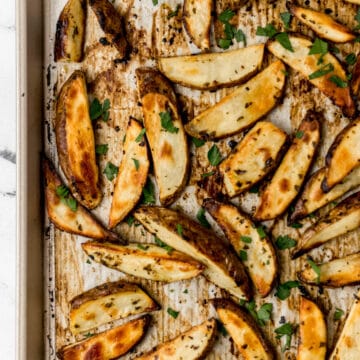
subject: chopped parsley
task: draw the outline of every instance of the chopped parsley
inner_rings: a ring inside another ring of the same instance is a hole
[[[247,261],[248,259],[248,255],[246,251],[244,250],[240,250],[239,252],[239,256],[242,261]]]
[[[307,261],[313,270],[316,274],[317,275],[316,282],[319,283],[320,281],[320,276],[321,272],[320,267],[316,265],[314,261],[310,258],[308,256]]]
[[[158,5],[158,0],[152,0],[152,2],[154,6]]]
[[[347,81],[345,81],[338,76],[334,75],[332,76],[328,79],[336,85],[336,86],[340,88],[344,88],[348,87],[348,85]]]
[[[129,215],[125,220],[128,225],[131,226],[134,224],[135,220],[135,218],[131,215]]]
[[[217,320],[217,325],[219,326],[217,326],[220,333],[225,337],[229,334],[228,333],[224,325],[221,321]]]
[[[337,307],[334,313],[334,319],[335,321],[340,320],[343,315],[344,315],[344,311],[338,308]]]
[[[282,352],[289,349],[291,344],[292,336],[293,335],[295,330],[292,324],[290,323],[286,323],[281,326],[275,329],[275,333],[277,334],[276,338],[279,339],[285,336],[285,344],[282,348]]]
[[[151,204],[155,204],[155,192],[154,185],[150,178],[148,178],[146,183],[142,191],[142,204],[148,205]]]
[[[232,19],[232,17],[236,14],[230,9],[226,9],[218,16],[218,20],[225,24],[226,23],[230,20]]]
[[[169,307],[167,309],[167,313],[175,319],[178,317],[179,313],[180,312],[176,311],[173,309]]]
[[[292,52],[294,52],[294,50],[290,41],[288,34],[286,32],[282,32],[275,35],[275,39],[286,49]]]
[[[257,28],[256,35],[261,36],[265,36],[270,38],[270,39],[274,37],[277,33],[277,29],[275,28],[273,24],[269,23],[271,24],[268,24],[264,27],[262,27],[258,26]]]
[[[144,127],[140,132],[138,136],[136,137],[135,142],[139,143],[142,142],[145,132],[146,134],[146,130]]]
[[[301,139],[303,137],[304,133],[304,131],[298,131],[295,133],[295,137],[298,139]]]
[[[251,187],[249,191],[250,193],[254,193],[255,194],[259,193],[259,185],[255,185]]]
[[[252,242],[252,238],[248,236],[242,236],[241,235],[240,240],[245,243],[250,243]]]
[[[260,235],[260,239],[262,239],[266,238],[266,234],[263,227],[261,226],[260,226],[255,229],[257,230],[259,237]]]
[[[140,165],[139,159],[138,161],[136,158],[132,158],[132,159],[134,163],[135,168],[138,172]]]
[[[177,4],[175,10],[174,10],[168,13],[170,14],[167,15],[167,19],[171,19],[170,18],[178,16],[179,10],[180,10],[180,6],[181,5]]]
[[[180,129],[174,126],[170,112],[166,111],[167,112],[160,112],[159,114],[161,121],[161,125],[164,130],[171,133],[178,133],[179,130]]]
[[[181,224],[176,224],[176,229],[178,234],[182,237],[183,237],[183,228]]]
[[[273,24],[268,24],[264,27],[262,27],[258,26],[257,28],[256,35],[269,37],[271,39],[275,38],[274,39],[278,42],[286,49],[292,52],[294,52],[292,45],[289,38],[288,33],[284,32],[280,32],[275,28]]]
[[[64,185],[61,185],[56,188],[56,193],[59,198],[60,198],[61,202],[65,204],[67,206],[74,212],[78,211],[77,210],[77,202],[70,194],[70,192],[68,188]]]
[[[310,80],[315,79],[321,77],[330,73],[334,70],[334,68],[333,64],[329,63],[321,67],[317,70],[308,76]]]
[[[300,283],[297,281],[288,281],[284,283],[279,285],[276,290],[275,296],[279,298],[280,300],[284,300],[288,298],[290,296],[291,290],[292,288],[296,288],[299,287]]]
[[[266,323],[266,321],[270,320],[272,311],[274,306],[270,303],[265,303],[261,306],[259,310],[256,309],[256,305],[254,300],[247,302],[245,300],[241,300],[239,305],[243,306],[260,326],[264,326]]]
[[[192,137],[191,140],[195,146],[197,148],[198,148],[204,145],[205,143],[205,141],[204,140]]]
[[[289,29],[290,28],[290,24],[292,16],[291,13],[287,12],[284,12],[280,14],[280,17],[286,29]]]
[[[137,247],[142,250],[145,251],[149,248],[149,246],[145,246],[142,244],[137,244]]]
[[[278,236],[275,242],[276,247],[281,250],[283,250],[291,248],[296,246],[297,242],[293,239],[287,235],[283,236]]]
[[[222,38],[218,40],[218,46],[223,49],[228,49],[233,43],[233,39],[235,39],[239,44],[239,42],[243,42],[245,47],[246,45],[246,37],[244,33],[241,29],[237,29],[232,25],[229,22],[233,17],[236,13],[229,9],[228,9],[224,11],[218,16],[218,20],[224,24],[224,30],[225,38]]]
[[[96,144],[95,150],[96,154],[101,155],[103,155],[107,154],[108,150],[108,144],[98,144],[97,146]]]
[[[157,245],[162,248],[166,250],[169,254],[174,250],[173,248],[169,246],[157,237],[155,236],[154,240]]]
[[[215,174],[215,171],[211,171],[211,172],[201,174],[202,179],[203,178],[206,178],[211,176]]]
[[[114,179],[118,172],[118,167],[112,163],[110,162],[108,162],[103,172],[106,176],[109,181],[112,181]]]
[[[207,156],[209,161],[211,165],[216,166],[220,163],[222,159],[221,154],[218,147],[214,144],[210,149],[208,152]]]
[[[355,64],[357,59],[355,54],[353,53],[351,53],[347,55],[345,59],[346,63],[349,65],[353,65]]]
[[[201,207],[197,213],[196,217],[200,224],[206,228],[210,228],[211,227],[207,219],[206,218],[205,213],[205,209]]]
[[[102,105],[99,100],[96,98],[94,98],[90,105],[90,117],[93,121],[98,119],[101,117],[104,122],[108,121],[109,117],[110,101],[109,99],[105,99]]]
[[[328,53],[329,48],[328,43],[318,38],[316,38],[310,49],[309,54],[310,55],[320,54],[322,58],[326,53]]]
[[[300,223],[295,223],[297,222],[290,224],[290,227],[297,229],[301,228],[304,226]]]

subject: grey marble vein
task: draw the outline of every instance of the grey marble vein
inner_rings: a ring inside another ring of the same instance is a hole
[[[1,150],[0,151],[0,157],[14,164],[16,164],[16,154],[13,152],[9,150],[5,149]]]

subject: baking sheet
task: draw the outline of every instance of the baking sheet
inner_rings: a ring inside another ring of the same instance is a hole
[[[105,225],[108,221],[113,183],[108,181],[102,172],[108,160],[119,166],[122,154],[122,141],[129,118],[143,119],[136,89],[135,69],[139,66],[154,66],[156,57],[195,53],[197,49],[191,45],[181,25],[181,9],[178,16],[167,19],[168,14],[181,0],[159,1],[159,6],[154,6],[151,0],[114,1],[114,5],[125,18],[126,30],[133,48],[130,61],[126,63],[117,61],[117,52],[113,47],[101,45],[99,39],[104,36],[91,9],[88,13],[84,62],[77,64],[57,64],[53,62],[53,54],[55,27],[58,16],[66,0],[45,2],[45,106],[44,127],[45,151],[57,165],[56,143],[53,128],[56,95],[64,82],[75,69],[81,69],[86,72],[90,97],[96,96],[102,103],[107,97],[111,102],[110,118],[107,123],[98,120],[95,127],[96,144],[109,144],[109,150],[106,156],[101,156],[99,162],[104,199],[99,207],[93,212]],[[114,281],[122,278],[139,283],[161,304],[162,310],[152,314],[152,323],[145,339],[123,359],[131,359],[212,316],[216,314],[208,303],[209,298],[228,295],[210,283],[201,276],[195,279],[168,284],[155,283],[131,277],[93,262],[81,249],[81,243],[87,239],[57,230],[45,216],[45,260],[46,282],[46,358],[54,359],[59,348],[76,340],[68,330],[69,301],[78,294],[106,281]],[[283,102],[265,117],[289,133],[298,127],[307,110],[313,108],[323,114],[325,119],[322,125],[322,144],[312,172],[324,163],[324,155],[336,135],[348,122],[336,106],[302,77],[290,69]],[[273,303],[272,319],[262,329],[276,351],[279,359],[296,359],[297,333],[293,338],[291,349],[281,354],[280,340],[275,339],[274,329],[284,321],[298,324],[298,306],[300,290],[292,290],[288,301],[279,301],[274,295],[274,289],[266,299],[255,298],[257,305],[267,302]],[[280,13],[286,11],[285,1],[260,1],[250,1],[240,10],[238,16],[239,27],[246,33],[248,45],[264,42],[267,38],[255,36],[256,28],[272,21],[276,27],[281,28]],[[321,305],[327,315],[329,333],[328,346],[333,347],[336,334],[342,325],[343,319],[334,323],[333,314],[336,307],[348,311],[358,287],[333,289],[305,286],[306,291]],[[172,207],[180,209],[194,218],[199,208],[196,197],[196,184],[202,173],[211,171],[207,158],[207,152],[214,143],[208,142],[202,147],[197,149],[190,147],[192,163],[189,185]],[[192,90],[176,85],[179,102],[185,119],[190,119],[234,89],[231,88],[212,92]],[[360,247],[359,231],[355,231],[311,252],[314,259],[320,262],[359,251]],[[299,1],[300,5],[305,5],[315,9],[324,9],[352,29],[356,24],[354,17],[357,7],[346,2],[345,1]],[[230,338],[220,334],[213,349],[206,359],[238,359],[240,355]],[[304,264],[304,259],[290,261],[288,250],[278,252],[280,267],[279,282],[296,279],[296,274]],[[130,241],[151,242],[153,237],[145,232],[142,226],[129,226],[124,222],[115,229],[122,237]],[[267,223],[274,237],[287,234],[294,238],[298,237],[314,219],[308,219],[306,225],[298,230],[286,226],[284,219]],[[233,201],[249,213],[257,201],[257,194],[247,194]],[[229,140],[239,141],[243,135],[236,135],[217,142],[223,156],[230,152]],[[358,53],[360,48],[358,43],[339,45],[341,59],[350,52]],[[313,33],[294,19],[291,28],[313,37]],[[165,312],[168,306],[180,312],[178,318],[174,319]],[[263,67],[275,59],[267,53]],[[100,327],[98,332],[129,319]],[[215,223],[208,218],[219,235],[224,236]],[[329,205],[318,213],[322,214],[334,205]],[[216,46],[211,51],[221,51]]]

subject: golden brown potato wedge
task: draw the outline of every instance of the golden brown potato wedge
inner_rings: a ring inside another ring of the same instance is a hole
[[[345,324],[338,339],[334,349],[328,360],[358,360],[360,357],[360,290],[356,296],[348,316],[345,322]]]
[[[126,132],[123,152],[123,156],[117,176],[112,201],[109,219],[109,228],[113,228],[128,215],[129,212],[133,209],[140,198],[142,193],[142,189],[146,182],[150,164],[148,156],[147,147],[144,138],[138,139],[142,130],[141,124],[134,120],[130,120]]]
[[[358,192],[348,197],[340,203],[316,223],[306,230],[302,236],[294,253],[293,258],[297,257],[307,252],[312,249],[320,246],[330,240],[336,237],[347,233],[359,227],[360,225],[360,192]]]
[[[336,259],[329,262],[317,265],[320,275],[317,274],[313,267],[307,265],[298,275],[299,279],[304,282],[311,284],[318,284],[331,287],[341,287],[347,285],[351,285],[360,283],[360,252],[355,254],[349,255],[342,258]]]
[[[223,177],[224,184],[227,194],[231,197],[235,196],[248,189],[261,180],[279,164],[283,149],[287,139],[287,134],[270,122],[262,121],[256,124],[245,136],[232,152],[219,166],[219,170]]]
[[[173,210],[160,207],[141,207],[135,211],[134,216],[149,231],[165,241],[170,246],[192,257],[206,266],[203,275],[210,281],[221,288],[225,289],[231,294],[239,298],[249,299],[251,295],[248,278],[243,265],[227,244],[212,232],[179,212]]]
[[[326,158],[326,174],[322,184],[322,188],[326,193],[337,184],[341,182],[351,171],[360,166],[360,117],[359,117],[347,126],[338,134],[327,153]]]
[[[155,281],[172,282],[192,278],[200,274],[204,268],[202,264],[181,252],[168,250],[153,244],[145,244],[133,243],[126,245],[118,245],[111,243],[90,242],[82,243],[82,248],[93,260],[106,266],[137,277]]]
[[[216,335],[216,323],[215,319],[210,319],[199,325],[193,327],[189,330],[177,336],[177,337],[158,346],[149,353],[135,358],[138,360],[197,360],[204,359],[214,343]]]
[[[221,203],[212,199],[205,199],[203,203],[204,207],[216,221],[222,229],[229,240],[235,251],[238,255],[242,251],[246,251],[247,257],[243,262],[253,283],[258,293],[263,297],[267,296],[271,290],[277,275],[277,261],[275,252],[272,244],[267,236],[261,236],[253,222],[234,205]]]
[[[292,45],[294,51],[292,52],[286,49],[276,40],[270,40],[268,43],[268,47],[269,51],[282,60],[295,70],[299,72],[304,76],[315,86],[333,101],[338,106],[342,109],[345,115],[352,117],[355,113],[355,107],[354,102],[351,96],[349,86],[343,87],[338,87],[335,82],[330,80],[334,75],[343,81],[347,81],[346,73],[339,62],[336,57],[328,53],[322,57],[323,63],[318,65],[320,55],[309,55],[309,51],[312,45],[311,41],[302,37],[293,35],[289,35],[289,39]],[[313,78],[315,73],[325,67],[328,69],[333,70],[324,75]]]
[[[90,209],[94,208],[100,203],[102,196],[99,181],[98,167],[96,161],[94,133],[89,113],[89,109],[85,77],[84,73],[80,71],[75,71],[65,83],[62,87],[57,101],[55,129],[58,154],[61,167],[70,187],[71,191],[75,197],[81,204]]]
[[[128,57],[130,48],[126,37],[123,18],[117,11],[110,1],[106,0],[89,0],[89,3],[96,16],[100,26],[104,32],[108,41],[118,50],[121,59],[125,59]]]
[[[360,184],[360,167],[357,167],[347,176],[342,180],[342,182],[334,186],[330,191],[326,193],[322,190],[321,185],[326,173],[326,169],[322,168],[315,172],[308,181],[300,197],[296,203],[294,212],[290,215],[290,221],[293,222],[303,218],[329,203],[335,200]]]
[[[344,0],[350,3],[357,4],[359,4],[360,6],[360,0]]]
[[[169,82],[156,70],[150,68],[144,69],[137,70],[139,92],[141,96],[142,107],[144,116],[144,124],[152,155],[156,179],[159,190],[159,195],[161,204],[168,205],[174,201],[184,188],[187,179],[189,166],[189,160],[186,137],[180,116],[178,111],[176,102],[171,101],[176,97]],[[166,91],[157,90],[157,92],[153,92],[157,87]],[[164,93],[171,94],[170,96],[164,95]],[[160,85],[156,85],[159,81]]]
[[[266,220],[273,219],[285,212],[300,190],[303,182],[315,155],[320,138],[320,125],[318,120],[319,114],[309,112],[300,125],[294,137],[292,144],[282,160],[273,177],[260,196],[260,204],[255,213],[254,217],[259,220]]]
[[[267,343],[262,335],[260,330],[254,320],[246,312],[229,300],[219,298],[211,300],[217,312],[221,322],[224,324],[225,328],[231,336],[241,355],[244,360],[252,360],[254,359],[269,360],[275,359],[273,351]]]
[[[92,329],[109,322],[132,315],[158,310],[159,308],[155,301],[150,298],[138,285],[124,281],[118,281],[102,284],[89,290],[73,298],[70,303],[70,310],[69,319],[71,332],[75,335]]]
[[[59,358],[63,360],[84,360],[93,359],[110,360],[115,359],[126,353],[138,343],[144,335],[150,320],[150,316],[143,316],[143,317],[130,321],[124,324],[93,336],[77,343],[63,347],[58,353]]]
[[[351,77],[351,88],[353,95],[357,96],[358,97],[360,93],[360,56],[357,56],[357,59],[355,64],[352,70]]]
[[[184,0],[183,11],[183,18],[184,26],[188,34],[192,41],[199,49],[204,50],[208,50],[210,47],[210,40],[211,18],[212,18],[211,14],[213,6],[213,0]]]
[[[351,41],[355,39],[356,37],[347,27],[341,24],[336,21],[330,16],[322,12],[317,11],[310,9],[301,7],[291,3],[287,1],[289,11],[301,22],[309,27],[320,37],[331,41],[337,43],[343,43]]]
[[[297,360],[325,360],[327,348],[326,346],[327,342],[327,331],[325,319],[319,307],[313,302],[301,296],[300,300],[299,321],[300,325],[299,328],[300,336],[298,349]]]
[[[262,63],[264,51],[264,44],[259,44],[235,50],[219,53],[212,53],[164,58],[158,58],[158,64],[159,70],[168,78],[172,81],[181,85],[197,89],[204,89],[208,90],[215,89],[222,87],[231,86],[244,82],[257,72],[260,68]]]
[[[57,22],[56,27],[54,55],[54,61],[75,62],[81,62],[83,55],[83,49],[85,37],[86,15],[86,0],[68,0],[61,13]]]
[[[109,231],[105,228],[83,207],[74,200],[66,187],[65,187],[60,178],[55,171],[49,160],[45,159],[43,161],[43,169],[45,185],[45,199],[48,216],[55,226],[64,231],[75,234],[100,240],[118,241],[119,239],[118,235]]]
[[[184,126],[187,133],[196,138],[213,139],[219,138],[234,134],[239,132],[250,126],[260,118],[266,114],[276,105],[282,94],[285,82],[285,65],[280,61],[276,61],[247,82],[239,87],[216,104],[201,113]]]

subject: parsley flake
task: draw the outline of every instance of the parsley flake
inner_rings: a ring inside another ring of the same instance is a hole
[[[154,240],[157,245],[162,248],[166,250],[169,254],[174,250],[173,248],[169,246],[157,237],[155,236]]]
[[[221,154],[218,147],[214,144],[210,149],[208,152],[207,156],[209,161],[211,165],[216,166],[220,163],[222,159]]]
[[[106,176],[109,181],[112,181],[116,176],[118,172],[118,167],[113,164],[114,163],[108,162],[103,172]]]
[[[192,137],[191,140],[195,146],[197,148],[202,147],[205,143],[205,141],[204,140]]]
[[[284,12],[280,14],[280,17],[286,29],[289,29],[290,28],[290,24],[292,16],[291,13],[287,12]]]
[[[347,81],[345,81],[338,76],[334,75],[332,76],[328,79],[336,85],[336,86],[340,88],[344,88],[348,87],[348,85]]]
[[[230,9],[226,9],[218,16],[218,20],[225,24],[226,23],[230,20],[232,19],[232,17],[236,14]]]
[[[357,59],[355,54],[353,53],[351,53],[347,55],[345,59],[346,63],[349,65],[353,65],[355,64]]]
[[[261,36],[265,36],[270,38],[270,39],[274,37],[277,33],[277,31],[273,24],[268,24],[264,27],[262,27],[258,26],[257,28],[256,35]]]
[[[159,114],[161,121],[161,125],[164,130],[171,133],[178,133],[179,130],[180,129],[174,126],[170,112],[166,111],[167,112],[160,112]]]
[[[133,216],[129,215],[125,220],[128,225],[131,226],[134,224],[135,220],[135,218]]]
[[[176,311],[173,309],[169,307],[167,309],[167,313],[175,319],[178,317],[179,313],[180,312]]]
[[[105,99],[102,105],[99,100],[96,98],[94,98],[90,105],[90,110],[89,108],[90,116],[91,120],[96,120],[100,118],[101,117],[104,122],[108,121],[109,117],[110,101],[109,99]]]
[[[344,315],[344,311],[338,308],[337,307],[334,313],[334,319],[335,321],[340,320],[343,315]]]
[[[239,256],[242,261],[247,261],[248,259],[248,255],[246,251],[244,250],[240,250],[239,252]]]
[[[207,219],[206,218],[205,213],[205,209],[201,207],[197,213],[196,217],[200,224],[206,228],[210,228],[211,227]]]
[[[288,281],[284,283],[279,285],[276,290],[275,296],[279,298],[280,300],[284,300],[288,298],[290,296],[291,290],[292,288],[296,288],[299,287],[300,283],[297,281]]]
[[[138,136],[136,137],[135,142],[139,143],[142,142],[145,132],[146,134],[146,130],[144,127],[140,132]]]
[[[283,250],[291,248],[296,246],[297,242],[293,239],[287,235],[283,236],[278,236],[275,242],[276,247],[281,250]]]
[[[152,0],[152,2],[154,6],[158,5],[158,0]]]
[[[295,330],[292,324],[288,323],[286,323],[284,324],[278,328],[275,329],[275,333],[277,334],[276,338],[279,339],[285,336],[285,344],[283,348],[282,346],[282,352],[289,349],[291,344],[292,336]]]
[[[132,158],[132,160],[133,160],[136,171],[138,171],[140,166],[140,164],[139,160],[135,159],[137,158]]]
[[[298,131],[295,133],[295,137],[298,139],[301,139],[303,137],[304,133],[304,131]]]
[[[96,154],[101,155],[103,155],[107,154],[108,150],[108,144],[98,144],[97,146],[96,144],[95,150]]]
[[[74,212],[78,211],[77,210],[77,202],[70,194],[70,192],[68,188],[64,185],[61,185],[56,188],[56,193],[59,198],[60,198],[61,202],[67,206]]]
[[[316,38],[310,49],[309,54],[310,55],[318,54],[323,55],[325,55],[328,51],[328,43],[318,38]]]
[[[150,178],[148,178],[146,183],[142,191],[142,204],[148,205],[151,204],[155,204],[155,192],[154,185]]]
[[[180,10],[180,6],[181,5],[177,4],[175,10],[174,10],[168,13],[170,14],[167,15],[167,19],[171,19],[170,18],[178,16],[179,10]]]
[[[263,227],[261,226],[260,226],[255,229],[257,230],[259,237],[260,235],[260,239],[262,239],[266,238],[266,234]]]
[[[142,250],[145,251],[149,248],[149,246],[145,246],[142,244],[137,244],[137,247]]]
[[[183,228],[181,224],[176,224],[176,229],[178,234],[182,237],[183,237]]]
[[[242,236],[241,235],[240,240],[245,243],[250,243],[252,242],[252,238],[248,236]]]
[[[317,70],[311,74],[309,75],[309,79],[312,80],[323,76],[326,75],[334,70],[334,68],[333,64],[329,63],[321,67]]]
[[[290,41],[288,34],[286,32],[282,32],[275,35],[276,42],[277,41],[286,49],[292,52],[294,52],[294,50]]]
[[[314,261],[312,259],[308,257],[307,260],[307,261],[313,270],[316,274],[317,275],[316,280],[317,283],[321,282],[320,281],[320,276],[321,272],[320,267],[316,265]]]
[[[202,179],[203,178],[206,178],[211,176],[215,174],[215,171],[211,171],[211,172],[201,174]]]

